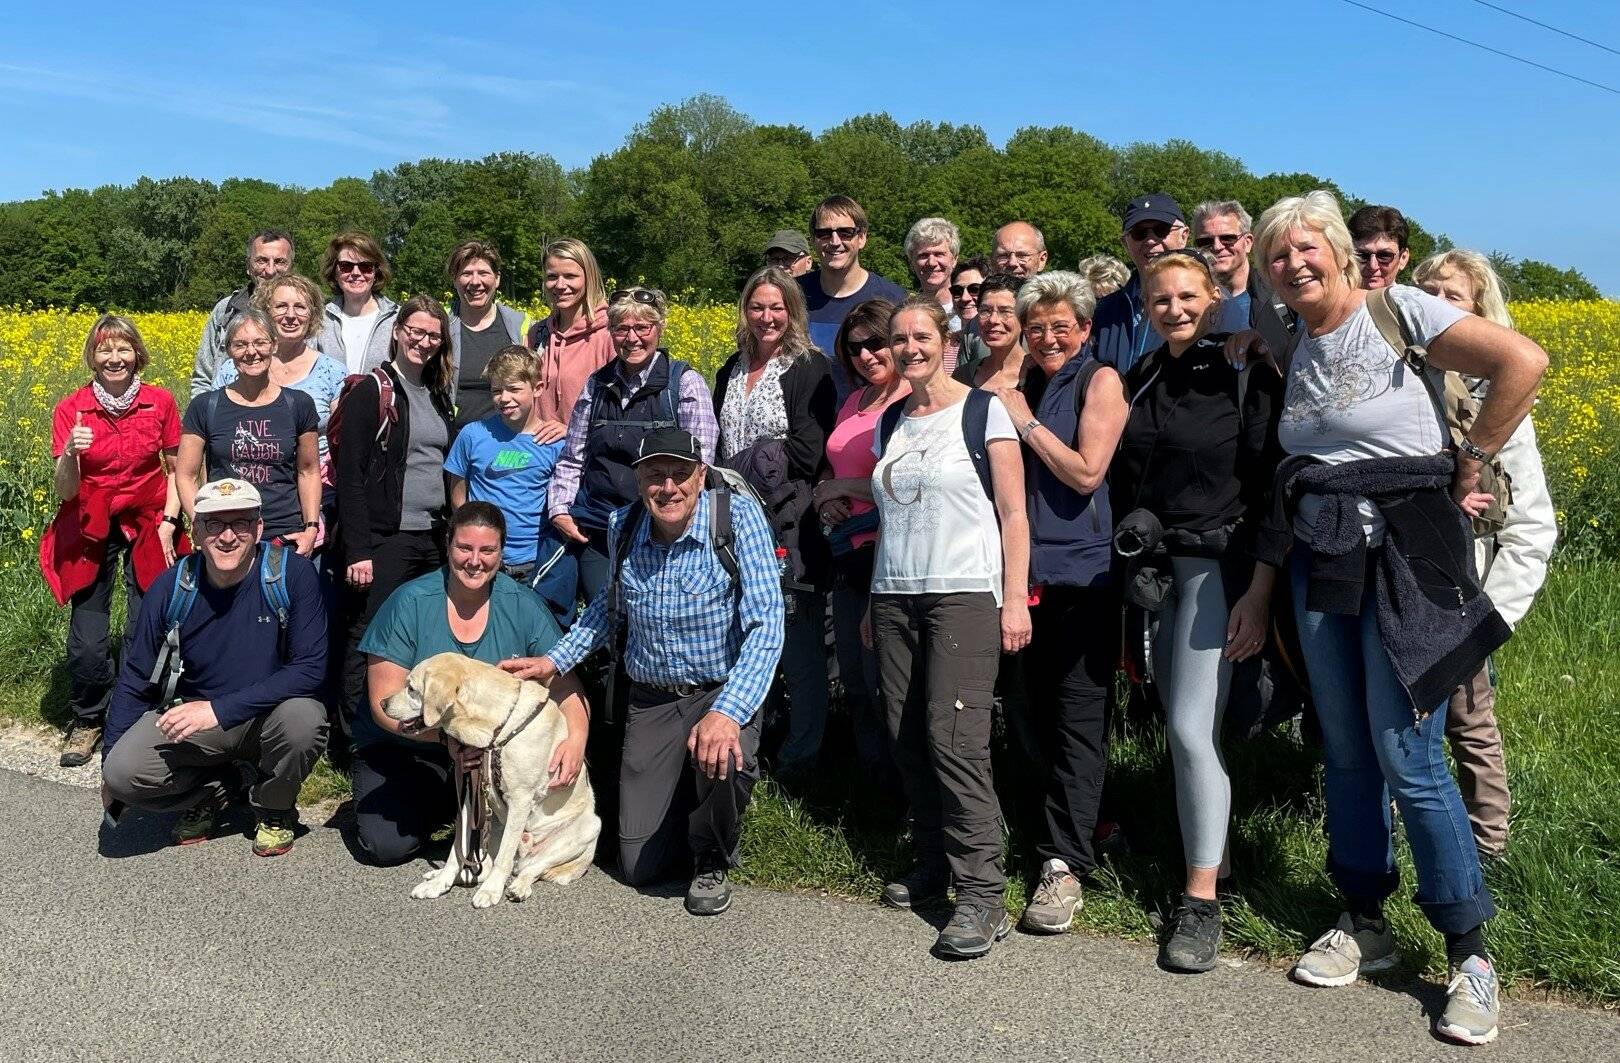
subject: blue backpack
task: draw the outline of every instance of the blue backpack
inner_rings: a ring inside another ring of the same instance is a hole
[[[195,603],[199,590],[200,555],[193,553],[180,559],[164,612],[165,636],[148,682],[162,689],[161,707],[166,708],[172,703],[178,683],[185,669],[180,646],[180,630]],[[290,613],[290,599],[285,580],[286,560],[290,549],[287,545],[261,544],[256,565],[263,599],[275,612],[278,624],[278,656],[285,658],[285,642]]]

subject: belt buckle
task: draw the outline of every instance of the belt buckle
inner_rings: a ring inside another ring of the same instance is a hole
[[[679,698],[687,698],[692,696],[698,692],[696,684],[682,683],[676,685],[671,688],[672,692]]]

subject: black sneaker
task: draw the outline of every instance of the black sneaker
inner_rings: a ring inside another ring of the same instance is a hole
[[[697,859],[695,872],[685,898],[685,909],[691,914],[697,916],[713,916],[726,912],[731,902],[731,888],[727,878],[728,866],[726,861],[714,855],[704,855]]]
[[[1167,970],[1191,973],[1202,973],[1211,970],[1216,964],[1221,936],[1221,906],[1219,901],[1196,898],[1184,895],[1172,913],[1159,954],[1159,964]]]
[[[897,879],[886,884],[881,893],[881,902],[888,907],[909,911],[914,905],[944,898],[950,885],[950,872],[947,866],[930,864],[918,864]]]
[[[1007,936],[1011,929],[1011,921],[1003,903],[985,904],[965,902],[957,904],[951,918],[936,940],[933,950],[935,954],[944,958],[967,959],[980,957],[988,953],[995,942]]]

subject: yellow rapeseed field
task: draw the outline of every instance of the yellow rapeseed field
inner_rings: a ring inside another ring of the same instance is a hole
[[[1522,302],[1511,307],[1517,326],[1548,349],[1552,361],[1535,415],[1549,478],[1568,546],[1607,553],[1620,537],[1620,447],[1620,302]],[[81,354],[85,336],[96,315],[93,311],[0,309],[0,567],[31,563],[32,546],[54,512],[48,455],[51,411],[57,399],[88,379]],[[205,313],[194,311],[137,314],[133,316],[154,359],[144,378],[183,397]],[[735,348],[735,306],[672,306],[664,340],[671,350],[710,376]]]

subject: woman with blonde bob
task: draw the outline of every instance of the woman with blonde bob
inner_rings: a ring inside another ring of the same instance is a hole
[[[1488,596],[1508,625],[1516,625],[1528,611],[1545,578],[1549,558],[1557,539],[1556,513],[1548,490],[1531,414],[1526,415],[1497,456],[1512,480],[1512,496],[1502,529],[1475,542],[1475,561]],[[1463,800],[1468,810],[1475,840],[1483,858],[1499,858],[1505,853],[1508,836],[1510,799],[1501,738],[1494,711],[1495,693],[1488,664],[1452,696],[1448,708],[1447,731]],[[1478,252],[1458,249],[1431,256],[1414,269],[1415,285],[1463,310],[1511,329],[1502,283],[1486,257]]]
[[[1317,939],[1291,970],[1294,979],[1317,987],[1349,985],[1363,972],[1388,969],[1398,958],[1382,904],[1398,886],[1389,804],[1392,795],[1404,821],[1417,873],[1416,903],[1445,939],[1452,978],[1436,1034],[1471,1045],[1497,1037],[1498,984],[1481,929],[1496,910],[1482,876],[1467,813],[1442,751],[1447,699],[1509,634],[1477,583],[1468,518],[1489,503],[1478,491],[1481,469],[1504,446],[1530,409],[1548,358],[1531,340],[1416,289],[1396,284],[1389,290],[1390,307],[1428,354],[1428,372],[1450,370],[1483,379],[1490,388],[1467,437],[1455,449],[1435,397],[1440,381],[1423,379],[1384,338],[1373,318],[1340,205],[1331,192],[1281,199],[1263,214],[1256,231],[1254,266],[1300,321],[1298,343],[1284,355],[1286,385],[1278,439],[1289,458],[1279,467],[1278,482],[1292,521],[1290,575],[1300,639],[1323,734],[1329,871],[1347,906],[1335,927]]]
[[[803,293],[794,278],[781,268],[766,266],[746,281],[739,301],[738,350],[717,372],[714,399],[719,428],[719,463],[740,471],[767,503],[767,514],[782,546],[787,549],[791,582],[782,666],[792,712],[787,737],[777,757],[778,776],[805,775],[814,768],[824,732],[827,701],[826,653],[824,644],[825,584],[831,557],[811,506],[814,484],[823,464],[826,439],[836,418],[836,390],[827,359],[811,346]]]
[[[61,750],[60,765],[70,767],[86,764],[101,742],[103,722],[117,673],[109,642],[111,598],[122,564],[127,616],[138,616],[144,591],[175,560],[181,507],[174,470],[182,431],[179,413],[171,393],[140,380],[150,356],[136,326],[126,317],[104,313],[93,323],[83,346],[83,359],[91,380],[56,403],[51,425],[55,491],[62,504],[40,541],[41,572],[59,605],[71,605],[67,642],[71,722]]]

